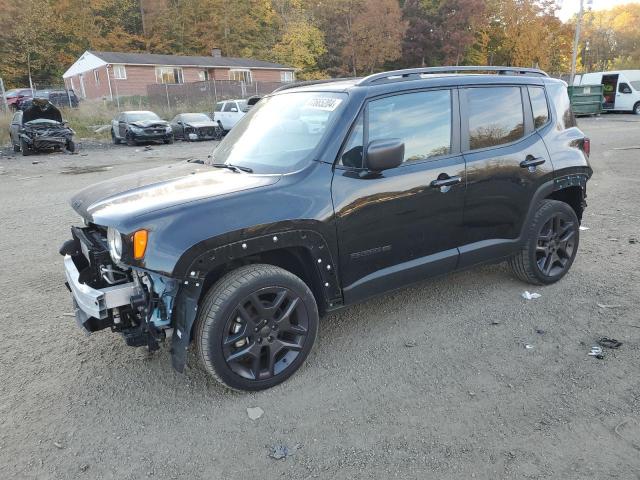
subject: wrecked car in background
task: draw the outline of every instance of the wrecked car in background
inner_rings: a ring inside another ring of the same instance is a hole
[[[173,132],[171,127],[167,121],[163,120],[156,114],[150,111],[126,111],[118,114],[111,122],[111,135],[113,144],[118,144],[125,142],[129,145],[133,146],[141,142],[161,141],[167,144],[173,143]]]
[[[173,131],[174,139],[180,139],[186,141],[209,140],[219,140],[222,136],[222,128],[218,122],[213,121],[210,117],[203,113],[183,113],[177,115],[171,120],[170,125]]]
[[[21,152],[25,156],[41,151],[50,150],[60,150],[64,148],[70,152],[75,152],[75,144],[73,140],[73,130],[63,121],[60,111],[46,99],[38,98],[33,100],[32,105],[23,111],[17,111],[13,116],[10,127],[10,139],[15,152]]]

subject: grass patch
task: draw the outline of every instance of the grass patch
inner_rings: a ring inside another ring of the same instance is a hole
[[[10,141],[9,138],[9,131],[11,120],[13,114],[10,112],[0,112],[0,146],[8,145]]]

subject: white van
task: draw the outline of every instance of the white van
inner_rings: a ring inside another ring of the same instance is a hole
[[[574,80],[574,85],[593,85],[602,84],[604,100],[603,105],[603,110],[628,111],[640,115],[640,70],[618,70],[620,71],[597,72],[584,74],[580,76],[576,76]]]

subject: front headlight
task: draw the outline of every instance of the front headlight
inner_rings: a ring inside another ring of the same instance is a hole
[[[135,133],[142,133],[143,131],[143,129],[139,127],[135,126],[129,126],[130,130]]]
[[[171,126],[167,126],[166,129],[166,133],[170,133],[172,132],[172,128]]]
[[[122,237],[120,233],[117,229],[108,226],[107,233],[107,240],[110,254],[112,259],[115,263],[119,263],[122,257]]]

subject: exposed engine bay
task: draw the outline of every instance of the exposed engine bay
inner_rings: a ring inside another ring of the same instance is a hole
[[[56,107],[46,100],[40,99],[34,99],[33,104],[23,112],[22,123],[20,131],[20,138],[24,143],[22,145],[32,151],[59,149],[65,148],[71,152],[75,151],[75,145],[72,139],[74,132],[64,123],[60,112]]]
[[[106,229],[93,226],[81,228],[72,227],[73,240],[66,241],[59,251],[65,258],[66,285],[73,294],[76,319],[79,325],[88,333],[110,328],[114,332],[121,332],[128,346],[146,346],[152,351],[159,348],[158,342],[164,340],[166,336],[165,330],[170,327],[174,300],[178,289],[178,282],[173,279],[139,269],[118,265],[113,262],[108,250]]]

